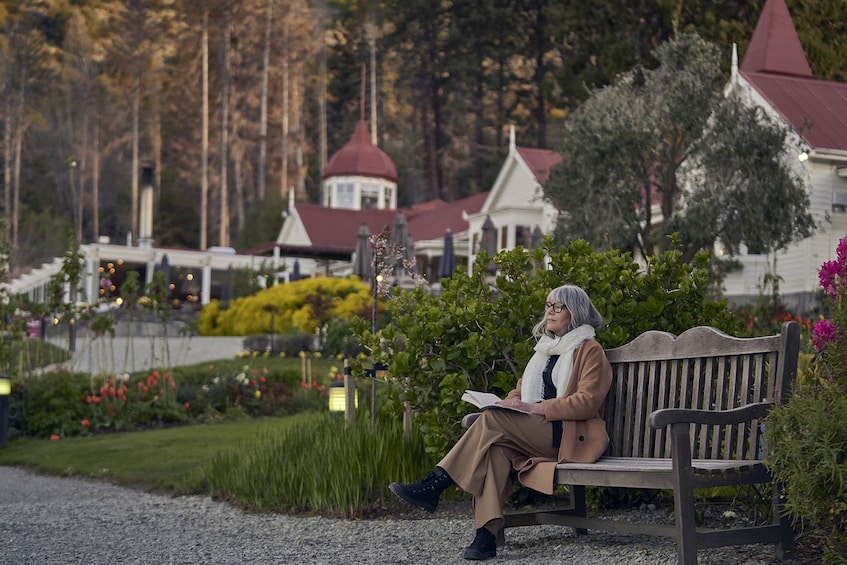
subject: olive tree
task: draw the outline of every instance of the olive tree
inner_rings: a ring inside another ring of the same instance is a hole
[[[701,249],[709,249],[719,237],[734,252],[742,244],[764,254],[811,235],[815,226],[803,180],[788,157],[791,135],[787,128],[756,107],[747,105],[733,95],[725,96],[718,48],[695,35],[686,34],[660,45],[654,52],[656,68],[637,66],[594,94],[567,119],[559,149],[564,158],[545,185],[545,196],[562,211],[555,234],[561,244],[582,237],[600,249],[638,249],[645,257],[667,248],[667,235],[680,232],[683,255],[688,258]]]

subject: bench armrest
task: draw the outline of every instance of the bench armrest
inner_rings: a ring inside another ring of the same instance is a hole
[[[648,416],[647,422],[650,427],[655,429],[678,423],[683,423],[709,425],[730,425],[764,418],[773,404],[769,402],[760,402],[746,405],[738,408],[727,410],[673,409],[662,409],[654,411]]]
[[[462,419],[461,423],[463,428],[469,428],[471,424],[473,424],[476,419],[481,416],[481,412],[476,412],[465,415]]]

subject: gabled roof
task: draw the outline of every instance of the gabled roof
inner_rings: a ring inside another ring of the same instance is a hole
[[[516,146],[516,151],[521,157],[533,173],[539,184],[544,185],[549,176],[550,172],[562,159],[561,154],[549,150]]]
[[[813,149],[847,150],[847,84],[821,80],[813,77],[784,0],[768,0],[761,15],[749,47],[740,68],[740,75],[759,92],[762,96]]]

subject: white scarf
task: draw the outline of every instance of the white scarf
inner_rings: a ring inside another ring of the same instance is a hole
[[[536,403],[543,400],[543,371],[551,355],[560,355],[552,371],[552,381],[556,388],[557,396],[562,396],[568,383],[572,368],[574,351],[585,340],[595,338],[595,329],[589,325],[583,325],[555,338],[551,338],[546,335],[542,336],[534,348],[535,352],[526,366],[523,374],[521,390],[521,401],[529,403]]]

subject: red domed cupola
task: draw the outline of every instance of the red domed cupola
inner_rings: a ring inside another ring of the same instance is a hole
[[[396,183],[398,179],[397,170],[393,162],[389,156],[371,142],[367,124],[363,119],[357,123],[352,139],[329,159],[323,177],[324,179],[341,176],[359,176],[383,179]]]

